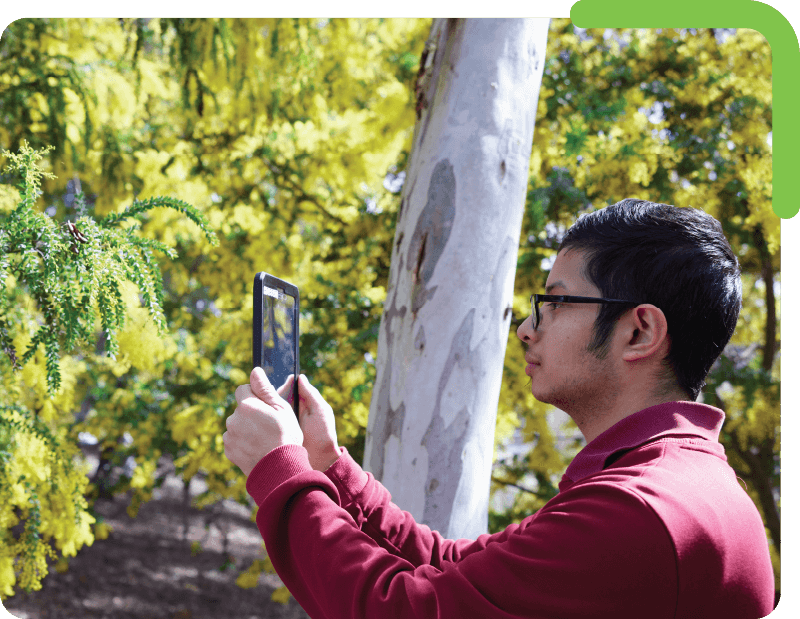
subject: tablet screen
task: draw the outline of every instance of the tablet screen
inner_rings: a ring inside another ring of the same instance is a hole
[[[263,329],[262,333],[264,370],[272,385],[277,389],[295,372],[295,335],[294,331],[296,306],[294,297],[265,283],[263,287]]]

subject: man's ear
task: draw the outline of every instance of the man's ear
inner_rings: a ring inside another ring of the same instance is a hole
[[[622,360],[634,362],[646,359],[655,354],[660,362],[668,353],[670,344],[667,321],[661,309],[649,304],[642,304],[626,314],[620,319],[619,331],[626,339],[622,344]]]

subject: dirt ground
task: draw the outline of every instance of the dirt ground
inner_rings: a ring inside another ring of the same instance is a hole
[[[244,590],[235,584],[236,577],[256,559],[265,557],[263,541],[254,522],[250,521],[248,508],[231,501],[222,503],[216,526],[204,527],[203,517],[208,512],[186,507],[182,481],[170,476],[151,501],[142,505],[136,518],[131,519],[126,513],[127,497],[97,501],[95,508],[113,529],[108,538],[81,549],[76,557],[71,558],[68,570],[62,574],[51,568],[50,573],[43,581],[41,590],[27,594],[22,592],[3,600],[3,606],[12,616],[23,619],[308,619],[307,615],[293,597],[286,605],[271,601],[270,595],[282,584],[276,575],[262,575],[257,587]],[[228,555],[223,553],[223,537],[219,529],[227,529]],[[202,551],[192,556],[192,541],[202,541]],[[183,540],[184,521],[189,523],[188,534]],[[196,495],[199,490],[193,482],[189,492]],[[235,567],[224,567],[228,556]]]

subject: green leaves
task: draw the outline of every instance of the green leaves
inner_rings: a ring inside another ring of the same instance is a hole
[[[75,447],[62,441],[67,429],[63,420],[56,419],[55,430],[50,426],[56,410],[53,403],[62,386],[62,355],[81,345],[86,345],[98,338],[107,355],[113,358],[119,351],[118,335],[133,310],[123,288],[136,284],[143,303],[162,337],[166,329],[162,276],[153,252],[161,252],[174,259],[178,253],[162,242],[136,235],[147,212],[164,206],[178,211],[197,223],[213,247],[218,242],[205,217],[191,205],[173,198],[136,199],[130,207],[99,220],[87,214],[88,209],[83,194],[75,196],[76,218],[59,224],[50,216],[34,209],[43,178],[54,178],[40,167],[41,157],[51,149],[34,150],[24,141],[18,153],[3,152],[9,159],[7,170],[20,176],[20,201],[0,222],[0,343],[14,373],[25,369],[40,349],[44,348],[44,375],[31,381],[17,398],[28,405],[0,405],[0,523],[0,541],[7,551],[3,561],[12,560],[11,579],[6,571],[0,586],[3,595],[12,595],[15,582],[27,591],[39,589],[47,570],[47,558],[56,559],[52,541],[64,556],[74,555],[80,546],[93,540],[84,492],[89,480],[75,461]],[[24,519],[24,530],[17,540],[8,526]],[[19,359],[14,342],[17,337],[28,343],[24,354]],[[6,385],[6,394],[12,394],[14,387]],[[33,364],[32,376],[42,366]],[[46,382],[46,395],[38,393]],[[75,372],[70,369],[69,378],[74,380]]]
[[[589,134],[589,127],[584,123],[574,122],[570,127],[570,128],[566,135],[565,154],[568,156],[579,155],[582,151]]]
[[[161,242],[135,235],[138,225],[122,229],[123,223],[142,218],[149,211],[156,208],[169,208],[184,214],[201,228],[212,246],[218,242],[205,217],[194,207],[180,200],[164,197],[136,200],[121,212],[109,215],[99,221],[85,215],[85,198],[79,194],[76,201],[80,218],[58,225],[51,217],[33,210],[42,178],[52,176],[40,168],[39,162],[48,150],[32,150],[25,141],[18,154],[3,151],[10,160],[8,170],[19,172],[21,200],[17,208],[0,222],[0,277],[3,285],[0,291],[0,310],[7,310],[11,301],[7,281],[11,276],[16,284],[32,297],[42,316],[40,325],[21,360],[17,360],[7,311],[0,312],[0,340],[16,371],[29,362],[41,345],[45,350],[48,390],[51,395],[59,390],[61,383],[59,364],[62,351],[70,351],[80,344],[88,344],[95,336],[98,316],[105,336],[105,351],[112,359],[118,352],[116,333],[124,327],[128,310],[120,286],[127,281],[137,284],[143,303],[162,334],[165,327],[163,312],[164,297],[160,271],[153,255],[155,250],[175,259],[176,252]]]
[[[174,198],[164,197],[157,197],[144,200],[135,200],[131,206],[127,207],[121,212],[108,215],[97,224],[101,227],[106,229],[116,225],[127,219],[138,218],[148,211],[160,207],[173,209],[185,215],[202,229],[206,237],[213,246],[218,246],[218,240],[215,233],[210,230],[208,222],[203,214],[197,209],[188,203]],[[175,257],[174,252],[162,244],[154,242],[149,242],[145,239],[138,239],[134,238],[133,242],[141,246],[148,245]]]

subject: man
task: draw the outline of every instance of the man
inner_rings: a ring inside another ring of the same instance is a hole
[[[280,395],[289,393],[291,379],[276,392],[259,367],[252,372],[250,384],[236,388],[237,407],[223,436],[227,457],[248,475],[247,488],[259,506],[257,522],[276,572],[311,617],[344,618],[440,617],[635,618],[754,618],[767,616],[773,608],[774,583],[766,536],[758,511],[739,484],[718,441],[723,411],[696,402],[708,371],[732,335],[741,303],[739,267],[717,221],[702,212],[635,200],[626,200],[579,218],[563,240],[542,295],[532,296],[532,315],[518,329],[517,335],[527,346],[526,358],[533,396],[565,410],[575,421],[588,442],[566,470],[557,495],[535,514],[495,535],[482,535],[476,540],[446,540],[392,504],[385,488],[360,468],[336,441],[333,411],[303,375],[300,379],[300,422]]]

